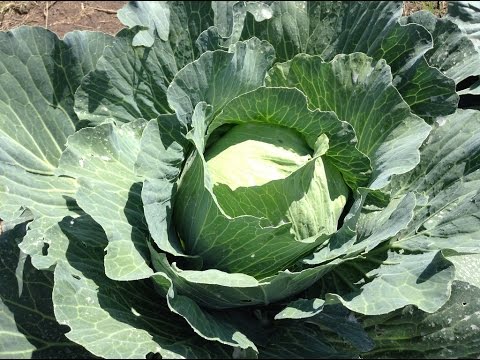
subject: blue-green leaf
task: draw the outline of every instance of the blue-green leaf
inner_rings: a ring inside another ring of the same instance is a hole
[[[109,277],[120,280],[130,280],[149,277],[153,272],[149,266],[148,251],[146,243],[147,226],[144,219],[141,195],[143,178],[135,175],[134,166],[140,147],[140,138],[146,122],[142,119],[119,126],[111,124],[100,125],[94,128],[84,128],[69,138],[66,149],[60,161],[59,174],[66,175],[76,178],[79,185],[75,197],[80,206],[102,226],[109,240],[105,262],[105,270]]]

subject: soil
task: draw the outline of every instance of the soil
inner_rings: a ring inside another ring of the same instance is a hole
[[[15,1],[0,1],[0,30],[8,30],[22,25],[41,26],[47,28],[56,33],[59,37],[63,37],[65,33],[75,30],[81,30],[100,31],[114,35],[123,27],[116,15],[117,10],[123,7],[128,1]]]
[[[403,15],[408,16],[414,12],[422,10],[426,10],[431,12],[437,16],[441,17],[447,14],[447,1],[404,1],[404,8]]]

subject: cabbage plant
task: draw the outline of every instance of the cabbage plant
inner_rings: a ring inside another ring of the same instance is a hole
[[[114,36],[96,32],[73,31],[61,39],[43,28],[23,27],[0,33],[0,216],[3,220],[0,253],[0,357],[211,358],[479,357],[480,353],[480,256],[480,117],[478,97],[480,12],[473,2],[449,2],[449,15],[440,19],[425,11],[402,17],[402,2],[129,2],[117,15],[126,28]]]

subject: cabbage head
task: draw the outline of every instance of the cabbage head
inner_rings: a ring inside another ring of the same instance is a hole
[[[448,15],[440,19],[425,10],[402,17],[403,2],[267,2],[247,1],[193,2],[132,2],[117,13],[125,28],[114,36],[98,32],[73,31],[61,39],[47,29],[25,26],[0,34],[0,243],[0,358],[89,358],[456,358],[480,356],[480,91],[480,10],[475,2],[449,2]]]

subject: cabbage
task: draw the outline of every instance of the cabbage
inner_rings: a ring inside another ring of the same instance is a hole
[[[476,4],[449,1],[449,15],[440,19],[424,11],[403,18],[401,2],[129,2],[117,15],[127,27],[114,36],[96,32],[75,31],[62,38],[43,28],[23,27],[0,33],[0,236],[0,357],[213,358],[479,357],[480,281],[477,272],[480,260],[480,116],[477,89],[480,56],[476,28],[480,18]]]

